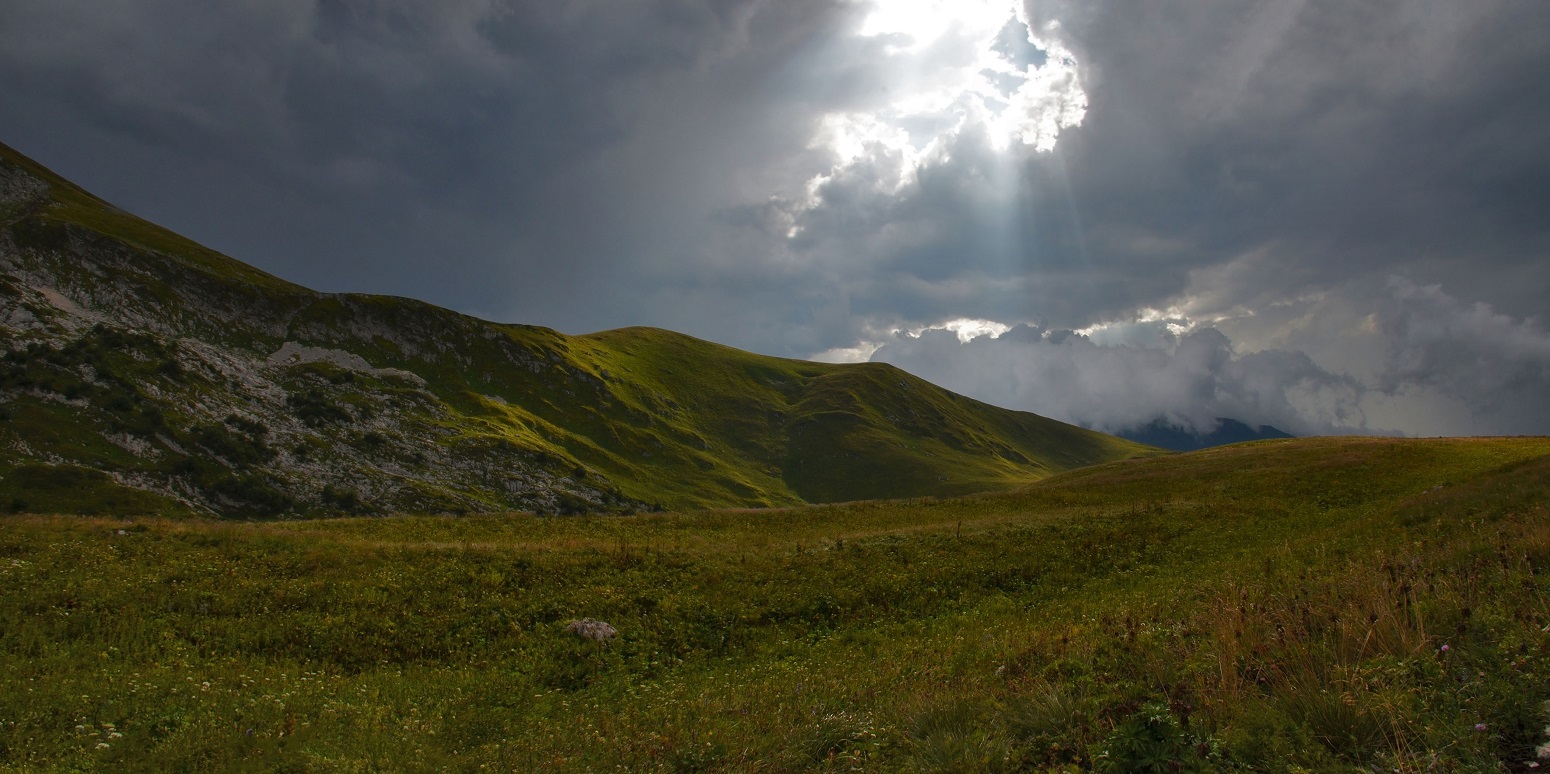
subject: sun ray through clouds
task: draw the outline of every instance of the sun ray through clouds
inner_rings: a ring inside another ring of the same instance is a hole
[[[914,218],[906,235],[926,245],[945,238],[966,239],[975,246],[961,267],[942,266],[926,272],[932,280],[971,270],[1003,283],[1021,274],[1031,258],[1025,208],[1030,198],[1024,167],[1029,158],[1053,152],[1061,132],[1081,124],[1088,105],[1075,56],[1061,41],[1058,21],[1031,27],[1026,11],[1016,0],[883,0],[856,3],[851,37],[879,57],[879,88],[870,97],[819,116],[808,149],[828,159],[827,166],[815,171],[797,195],[785,201],[786,238],[796,247],[818,244],[821,229],[849,228],[857,221],[836,214],[862,197],[884,210],[896,206]],[[984,316],[985,310],[963,310],[934,324]],[[965,217],[947,223],[939,202]],[[866,341],[846,353],[868,353]],[[889,238],[907,232],[895,224]],[[889,241],[890,249],[916,249]]]

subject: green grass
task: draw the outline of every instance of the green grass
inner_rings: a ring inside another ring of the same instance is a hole
[[[1119,439],[1025,413],[1001,409],[950,393],[891,366],[876,364],[838,366],[760,356],[658,329],[632,328],[573,338],[568,354],[604,386],[598,409],[589,416],[551,400],[557,411],[545,419],[603,440],[605,454],[585,460],[618,477],[626,493],[679,508],[735,504],[773,505],[964,493],[1023,485],[1055,471],[1157,451]],[[521,389],[507,395],[513,403],[523,401]],[[542,383],[521,386],[541,393]]]
[[[406,517],[258,523],[10,516],[0,530],[0,766],[17,771],[137,768],[351,771],[380,769],[745,771],[841,770],[1337,770],[1474,771],[1520,766],[1541,742],[1549,689],[1550,439],[1310,439],[1250,444],[1072,471],[1016,491],[956,498],[619,517]],[[582,616],[609,620],[621,633],[610,643],[581,642],[562,629]]]
[[[0,374],[0,512],[0,622],[0,770],[769,770],[1523,770],[1543,738],[1549,698],[1550,439],[1320,439],[1250,444],[1178,456],[952,394],[883,364],[836,366],[760,356],[661,330],[635,328],[571,337],[545,328],[493,324],[403,298],[309,292],[124,213],[0,145],[0,165],[45,183],[44,196],[0,211],[12,272],[0,277],[0,301],[35,316],[38,327],[6,331]],[[248,523],[189,519],[201,510],[241,518],[351,513],[502,511],[515,504],[510,470],[536,477],[559,511],[678,509],[644,516],[415,516]],[[229,364],[266,356],[288,341],[343,350],[424,379],[312,363],[271,370],[246,385]],[[609,620],[621,633],[610,643],[582,642],[563,629],[580,616]],[[66,325],[61,295],[106,320],[93,327]]]

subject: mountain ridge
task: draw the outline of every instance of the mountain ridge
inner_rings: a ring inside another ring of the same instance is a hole
[[[1151,422],[1117,432],[1117,436],[1140,443],[1174,451],[1191,451],[1223,445],[1249,441],[1291,438],[1295,436],[1270,425],[1251,426],[1239,420],[1222,417],[1216,418],[1210,430],[1204,432],[1171,422],[1160,417]]]
[[[159,509],[238,516],[356,512],[451,512],[517,509],[552,513],[722,506],[766,506],[887,497],[948,495],[1016,486],[1059,471],[1157,450],[1048,419],[972,401],[885,364],[830,365],[762,356],[660,329],[637,327],[572,336],[539,326],[493,323],[409,298],[313,291],[261,271],[118,209],[5,146],[0,146],[0,331],[6,351],[0,385],[8,400],[0,439],[11,451],[0,470],[0,505],[19,510]]]

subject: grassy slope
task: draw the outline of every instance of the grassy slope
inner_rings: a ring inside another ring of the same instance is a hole
[[[1019,485],[1073,467],[1154,452],[1146,446],[965,399],[882,364],[835,366],[760,356],[661,330],[636,328],[572,337],[541,327],[492,324],[412,300],[379,296],[321,294],[284,282],[118,210],[2,145],[0,163],[17,166],[50,186],[47,200],[10,217],[13,237],[37,261],[88,296],[104,298],[97,311],[110,316],[128,305],[182,335],[263,356],[289,341],[359,353],[375,366],[405,369],[425,378],[445,418],[432,422],[448,436],[427,441],[524,456],[561,475],[600,475],[628,499],[671,507],[762,506],[903,496],[948,495]],[[99,440],[93,449],[67,448],[64,458],[90,467],[115,451]],[[335,402],[383,403],[367,386],[328,388]],[[498,490],[477,494],[478,510],[506,508]],[[57,425],[57,407],[39,404],[22,413]],[[68,499],[33,499],[30,507],[64,507]],[[30,434],[21,439],[55,453],[46,437]],[[164,390],[186,389],[153,374],[125,378],[159,379]],[[195,422],[168,405],[173,420]],[[347,436],[323,439],[328,443],[354,443]],[[213,381],[199,389],[225,389]]]
[[[1550,678],[1550,438],[1449,440],[1325,439],[1264,442],[1072,471],[1015,492],[957,498],[618,518],[404,518],[251,524],[12,517],[0,523],[0,759],[12,770],[117,767],[150,760],[167,767],[426,768],[706,770],[1082,768],[1256,770],[1491,770],[1528,761],[1541,737]],[[587,615],[620,628],[618,641],[596,646],[564,634],[565,622]]]
[[[79,187],[7,145],[0,144],[0,161],[18,167],[48,185],[48,204],[39,214],[42,220],[62,225],[80,226],[142,250],[174,256],[187,265],[223,279],[239,281],[266,289],[285,292],[304,292],[302,287],[287,282],[216,252],[174,232],[125,212]]]
[[[838,366],[760,356],[657,329],[633,328],[576,337],[594,346],[587,354],[596,369],[622,377],[626,386],[618,391],[625,408],[602,417],[612,427],[630,426],[637,415],[664,429],[651,437],[687,457],[674,472],[698,487],[708,478],[739,499],[765,505],[967,493],[1026,483],[1056,471],[1149,452],[1146,447],[1023,412],[1008,411],[953,394],[885,364]],[[652,455],[635,474],[644,481],[662,469]],[[636,454],[652,450],[636,445]]]

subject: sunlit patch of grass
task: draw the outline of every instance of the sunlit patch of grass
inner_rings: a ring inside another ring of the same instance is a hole
[[[932,702],[907,713],[904,722],[906,741],[905,769],[934,772],[965,771],[1002,771],[1015,769],[1010,746],[1006,737],[990,724],[987,709],[964,697],[946,702]]]

